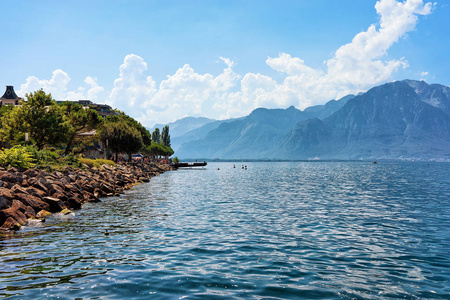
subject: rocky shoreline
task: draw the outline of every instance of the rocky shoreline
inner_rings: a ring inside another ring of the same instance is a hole
[[[60,213],[67,214],[76,209],[80,209],[85,202],[100,202],[99,198],[118,195],[135,185],[144,182],[148,182],[150,178],[171,169],[169,165],[143,164],[119,164],[115,166],[102,165],[102,169],[93,168],[79,169],[65,166],[62,170],[49,172],[48,170],[37,168],[30,169],[23,171],[11,167],[7,169],[0,168],[0,233],[18,230],[22,226],[27,225],[29,219],[45,220],[45,218],[53,213]]]

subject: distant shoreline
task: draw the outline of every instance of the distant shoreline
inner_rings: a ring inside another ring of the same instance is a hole
[[[306,159],[292,160],[282,159],[278,160],[274,159],[210,159],[202,158],[197,161],[215,162],[229,162],[233,163],[248,162],[353,162],[370,163],[374,161],[385,163],[394,162],[409,162],[426,163],[430,162],[437,163],[449,163],[450,159],[448,160],[444,160],[438,159],[434,160],[408,159],[360,159],[362,160],[354,159],[309,159],[311,160]],[[182,159],[183,162],[195,162],[196,159]]]

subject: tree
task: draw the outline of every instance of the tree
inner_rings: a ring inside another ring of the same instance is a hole
[[[68,123],[65,122],[63,113],[61,109],[52,98],[50,94],[46,94],[42,89],[26,95],[27,101],[23,103],[21,107],[16,107],[9,112],[3,119],[2,126],[2,139],[13,144],[17,144],[24,139],[25,133],[29,133],[29,139],[33,141],[39,150],[48,145],[57,145],[64,141],[65,137],[64,133],[68,130]]]
[[[24,110],[23,106],[15,107],[11,105],[2,106],[0,110],[0,140],[5,143],[8,143],[13,145],[25,140],[25,132],[27,132],[27,127],[24,120]]]
[[[174,152],[171,147],[164,146],[164,145],[152,142],[150,146],[146,146],[145,149],[145,154],[150,155],[154,157],[159,156],[163,156],[165,157],[170,156],[175,153]]]
[[[74,145],[77,141],[77,135],[83,132],[89,131],[95,129],[102,123],[102,119],[96,111],[91,109],[86,109],[81,105],[75,102],[65,101],[61,106],[65,116],[66,120],[69,124],[68,129],[65,133],[66,141],[65,154],[67,155],[71,150]]]
[[[171,146],[169,130],[169,126],[167,125],[163,127],[161,134],[161,144],[162,144],[167,147],[169,147]]]
[[[128,125],[137,129],[140,133],[141,134],[144,145],[150,145],[151,143],[151,135],[149,131],[140,123],[131,117],[120,111],[118,111],[119,115],[108,116],[105,120],[108,122],[114,122],[125,121]]]
[[[143,146],[142,136],[139,131],[135,128],[128,125],[125,121],[122,120],[117,122],[108,122],[104,125],[103,129],[100,134],[101,139],[108,142],[108,146],[110,150],[116,154],[116,160],[118,153],[123,152],[128,154],[130,159],[133,152],[139,151]]]
[[[161,137],[160,136],[160,132],[159,128],[155,128],[155,130],[153,131],[151,140],[155,143],[159,144],[160,142]]]

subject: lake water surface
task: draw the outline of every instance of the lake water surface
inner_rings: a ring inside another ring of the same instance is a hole
[[[413,163],[327,162],[265,163],[245,163],[247,170],[241,168],[242,163],[209,163],[205,169],[188,169],[165,173],[117,197],[103,199],[102,203],[88,204],[73,215],[65,216],[56,215],[42,225],[28,226],[14,235],[0,238],[0,298],[17,299],[125,299],[370,299],[404,298],[409,299],[450,299],[450,163]],[[110,235],[102,234],[106,228]]]

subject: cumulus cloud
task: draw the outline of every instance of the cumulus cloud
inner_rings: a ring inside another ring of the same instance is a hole
[[[66,73],[60,69],[58,69],[53,72],[51,79],[47,80],[41,80],[34,76],[29,76],[24,84],[21,84],[20,89],[17,91],[18,95],[24,96],[27,93],[33,92],[42,88],[48,93],[52,94],[53,98],[58,99],[64,99],[66,95],[67,85],[71,79],[70,78],[67,73]]]
[[[131,54],[126,56],[123,63],[120,67],[120,71],[119,78],[114,81],[114,87],[111,92],[109,99],[107,102],[113,106],[127,111],[129,114],[134,115],[139,114],[143,106],[147,101],[151,100],[156,91],[155,86],[155,82],[151,76],[146,76],[145,73],[148,67],[146,62],[140,57],[134,54]]]
[[[434,4],[428,3],[424,4],[422,0],[409,0],[402,2],[391,0],[379,0],[374,7],[379,15],[379,23],[370,25],[368,29],[355,35],[351,42],[338,48],[331,59],[324,62],[325,70],[310,68],[302,59],[281,52],[278,57],[270,57],[266,60],[266,64],[273,69],[285,75],[283,82],[277,83],[267,76],[249,73],[244,76],[241,82],[241,91],[230,94],[227,102],[216,106],[227,113],[221,114],[228,117],[236,114],[240,110],[246,113],[259,106],[272,107],[286,107],[290,105],[303,109],[311,105],[321,104],[328,100],[342,97],[350,93],[356,93],[364,91],[373,86],[388,81],[399,68],[407,68],[408,64],[405,58],[385,60],[388,49],[408,32],[414,29],[418,20],[418,15],[426,15],[431,13]]]
[[[55,70],[50,80],[41,80],[33,76],[29,76],[18,92],[22,94],[42,88],[58,99],[89,99],[108,103],[115,108],[121,109],[148,126],[157,123],[167,123],[186,116],[205,116],[213,118],[227,118],[241,116],[249,113],[257,107],[284,108],[293,105],[300,109],[344,96],[350,93],[357,93],[392,79],[392,75],[399,69],[409,67],[406,58],[387,58],[389,48],[417,26],[418,16],[431,14],[434,5],[418,0],[397,1],[393,0],[381,0],[376,2],[375,8],[379,16],[378,22],[369,26],[367,30],[357,33],[350,42],[338,48],[329,60],[325,60],[322,68],[311,68],[303,59],[282,52],[276,57],[267,57],[266,64],[272,69],[280,73],[283,80],[278,81],[264,74],[248,73],[241,76],[233,70],[235,62],[229,58],[221,57],[219,62],[225,65],[221,73],[217,75],[197,73],[188,63],[181,67],[172,75],[168,75],[166,79],[157,84],[150,75],[151,71],[143,58],[135,54],[130,54],[125,57],[108,98],[98,99],[98,95],[104,91],[95,78],[87,77],[84,82],[87,87],[81,87],[73,91],[66,91],[70,78],[63,70]]]
[[[20,88],[16,93],[22,97],[29,93],[42,89],[47,93],[51,93],[53,98],[57,100],[75,100],[86,99],[97,100],[97,95],[105,89],[97,84],[97,79],[90,76],[86,77],[84,81],[89,88],[80,87],[75,91],[68,91],[67,85],[71,80],[68,74],[60,69],[53,71],[51,79],[40,79],[35,76],[29,76],[24,84],[21,84]]]

